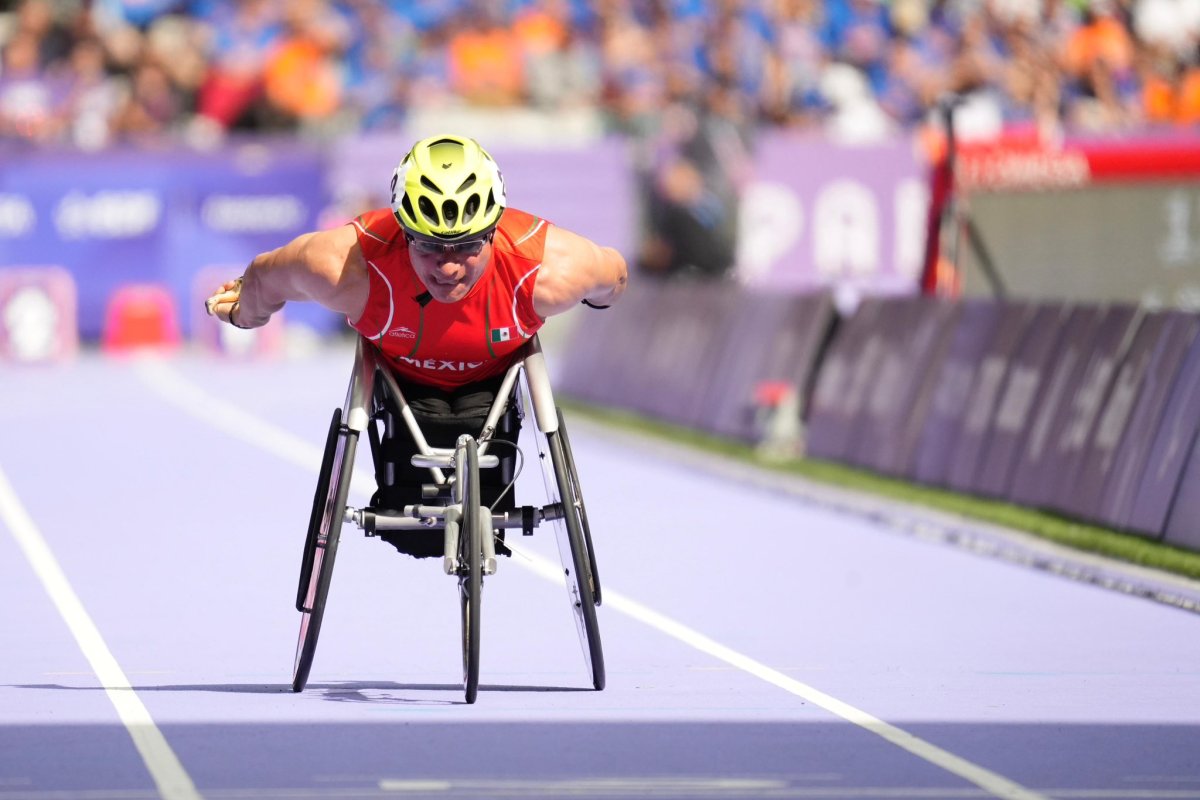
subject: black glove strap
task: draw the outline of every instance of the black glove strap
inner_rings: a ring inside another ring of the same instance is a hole
[[[601,305],[595,304],[584,298],[581,302],[590,308],[601,310],[610,308],[610,305]]]
[[[240,300],[236,300],[230,308],[229,319],[229,323],[236,328],[247,330],[252,329],[248,326],[242,326],[237,323],[234,318],[234,313],[240,306]]]

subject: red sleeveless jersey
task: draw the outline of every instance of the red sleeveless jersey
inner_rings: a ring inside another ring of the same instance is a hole
[[[362,214],[353,222],[369,273],[369,293],[364,313],[351,326],[375,344],[400,376],[417,384],[453,389],[502,373],[512,362],[518,350],[545,322],[535,313],[533,299],[535,283],[542,261],[549,222],[513,208],[505,209],[495,233],[492,258],[478,282],[461,301],[443,304],[426,297],[423,305],[419,300],[427,292],[411,265],[403,229],[389,207]]]

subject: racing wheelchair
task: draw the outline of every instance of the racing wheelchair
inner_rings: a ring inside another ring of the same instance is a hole
[[[484,577],[494,575],[504,530],[519,529],[527,536],[544,524],[554,528],[568,593],[585,658],[596,690],[605,688],[605,671],[596,611],[601,593],[590,529],[563,415],[553,398],[540,343],[535,335],[503,376],[479,434],[459,434],[451,447],[431,447],[393,371],[370,343],[360,336],[344,406],[334,410],[328,431],[305,542],[296,600],[301,622],[294,663],[292,691],[303,691],[312,667],[343,524],[352,523],[370,537],[386,538],[403,551],[405,536],[440,539],[441,562],[446,574],[457,579],[461,613],[463,681],[466,703],[475,703],[479,682],[482,586]],[[399,426],[406,430],[415,449],[410,464],[428,479],[415,488],[417,501],[402,504],[380,502],[389,496],[381,489],[363,509],[347,507],[357,445],[361,434],[367,432],[376,468],[376,483],[391,468],[381,460],[390,428]],[[486,469],[512,473],[514,460],[524,458],[515,442],[500,438],[497,432],[519,426],[526,413],[526,400],[533,413],[536,447],[546,485],[547,505],[517,507],[511,498],[515,475],[502,490],[507,503],[483,501],[481,475]],[[491,450],[508,450],[499,456]]]

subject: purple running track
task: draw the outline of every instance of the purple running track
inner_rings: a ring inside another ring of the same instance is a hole
[[[242,363],[184,354],[162,363],[83,356],[72,364],[33,369],[0,368],[0,469],[133,688],[106,692],[16,541],[11,507],[0,525],[0,799],[183,796],[157,786],[108,695],[123,692],[139,698],[200,797],[982,797],[1013,785],[1028,797],[1200,797],[1200,616],[898,534],[869,519],[807,504],[585,424],[571,424],[607,599],[600,612],[609,688],[592,692],[563,590],[511,558],[484,584],[482,686],[475,706],[462,704],[456,587],[435,562],[413,560],[346,528],[309,689],[296,696],[289,687],[298,616],[292,605],[319,450],[333,407],[343,402],[351,351],[335,347],[295,361]],[[646,623],[653,611],[753,661],[744,669]],[[919,738],[928,748],[904,749],[871,731],[870,716]],[[540,563],[558,561],[552,534],[517,541]],[[997,780],[981,784],[932,762],[948,753]],[[530,463],[518,487],[519,502],[542,502],[537,464]],[[364,445],[357,474],[369,476]]]

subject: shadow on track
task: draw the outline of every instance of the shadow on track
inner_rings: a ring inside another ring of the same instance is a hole
[[[385,681],[351,681],[340,683],[309,683],[304,694],[323,693],[326,699],[337,701],[374,702],[414,702],[402,698],[372,697],[363,693],[373,691],[400,692],[410,691],[417,692],[462,692],[462,684],[414,684]],[[179,685],[143,685],[130,687],[134,692],[209,692],[243,694],[292,694],[292,688],[289,684],[201,684]],[[545,693],[556,693],[595,692],[591,687],[572,687],[480,684],[480,692]],[[10,684],[4,688],[47,690],[81,691],[105,691],[105,686],[70,686],[59,684]]]

